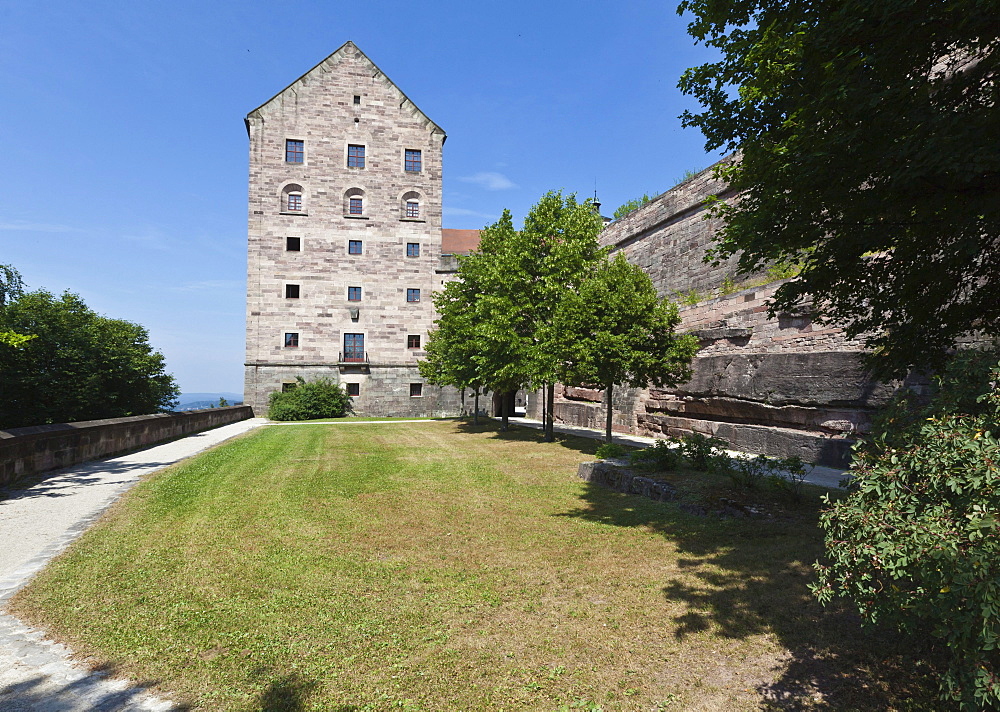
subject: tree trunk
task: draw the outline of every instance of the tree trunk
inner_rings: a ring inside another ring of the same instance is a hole
[[[480,393],[478,387],[474,392],[474,407],[473,424],[478,426],[479,422],[479,401]]]
[[[611,444],[612,442],[613,398],[613,382],[607,384],[606,389],[607,406],[606,407],[606,443]]]
[[[545,396],[547,403],[547,419],[545,424],[546,434],[546,441],[550,442],[554,442],[554,382],[547,385]]]
[[[461,404],[460,406],[463,419],[467,414],[465,410],[465,392],[463,387],[460,391],[460,400]]]
[[[542,407],[542,413],[543,435],[547,435],[546,427],[547,419],[547,412],[546,408],[547,406],[546,391],[547,386],[543,383],[541,399]]]
[[[509,399],[513,396],[508,392],[503,392],[501,396],[501,408],[502,418],[500,431],[504,432],[508,431],[509,425]]]

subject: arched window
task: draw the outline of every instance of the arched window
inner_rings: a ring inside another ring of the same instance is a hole
[[[304,192],[302,186],[294,183],[286,185],[282,190],[281,201],[281,212],[304,212],[305,209],[303,197]]]
[[[353,216],[357,217],[366,215],[365,204],[365,192],[363,189],[354,187],[347,190],[344,195],[344,214],[348,216]]]
[[[409,191],[404,193],[401,199],[401,214],[403,218],[412,219],[418,219],[422,217],[421,208],[421,197],[419,193],[415,191]]]

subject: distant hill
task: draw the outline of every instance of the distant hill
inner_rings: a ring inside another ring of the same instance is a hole
[[[225,398],[229,405],[243,404],[243,394],[230,392],[196,392],[194,393],[180,393],[178,405],[174,410],[179,411],[207,408],[217,406],[220,398]]]

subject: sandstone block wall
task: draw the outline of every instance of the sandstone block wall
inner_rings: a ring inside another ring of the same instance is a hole
[[[9,484],[20,478],[88,461],[112,456],[177,437],[247,419],[253,416],[252,408],[244,405],[190,411],[71,423],[36,426],[0,431],[0,486]]]
[[[869,428],[874,411],[890,398],[898,384],[878,384],[868,379],[860,363],[861,342],[848,339],[840,327],[815,323],[807,304],[797,313],[768,317],[767,302],[781,282],[700,301],[697,305],[680,307],[681,331],[696,334],[702,346],[693,363],[693,379],[672,389],[615,389],[613,427],[618,431],[653,436],[697,432],[727,440],[735,449],[778,456],[797,455],[808,461],[834,465],[846,465],[854,439]],[[726,187],[713,179],[710,168],[607,227],[601,236],[601,242],[623,252],[650,275],[661,296],[675,298],[677,293],[716,290],[735,269],[731,262],[714,268],[702,260],[718,225],[704,219],[703,202],[709,194],[727,195]],[[554,417],[561,422],[603,429],[605,416],[601,390],[558,387]],[[541,393],[529,398],[529,416],[541,417]]]
[[[348,43],[246,117],[250,145],[246,382],[245,401],[263,415],[269,394],[300,374],[310,380],[318,374],[340,375],[347,334],[363,336],[365,357],[374,373],[389,373],[393,368],[406,367],[411,379],[434,319],[432,293],[448,276],[438,272],[441,249],[441,191],[443,130],[421,112],[358,48]],[[397,378],[369,377],[357,409],[374,414],[384,408],[372,394],[382,384],[395,390]],[[383,396],[408,414],[425,402],[435,413],[450,400],[443,394],[422,400],[399,401],[392,389]],[[286,141],[302,141],[302,161],[286,161]],[[348,165],[349,146],[364,146],[364,167]],[[407,170],[406,150],[420,150],[420,170]],[[288,191],[301,195],[301,210],[289,209]],[[350,198],[361,199],[361,214],[350,213]],[[406,201],[417,202],[417,217],[407,214]],[[297,345],[287,347],[284,334],[297,334]],[[297,238],[299,250],[288,250],[287,238]],[[349,288],[360,288],[360,299],[350,300]],[[419,290],[419,301],[408,300],[408,290]],[[351,253],[350,241],[360,242],[360,253]],[[408,254],[407,244],[418,245],[419,255]],[[420,347],[412,347],[410,336],[420,338]]]

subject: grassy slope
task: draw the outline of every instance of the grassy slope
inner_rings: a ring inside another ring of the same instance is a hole
[[[80,652],[135,679],[155,681],[178,698],[210,710],[541,709],[756,709],[786,696],[820,709],[919,709],[924,690],[899,685],[914,675],[906,657],[889,643],[864,638],[852,618],[824,612],[810,601],[805,585],[820,545],[813,502],[763,523],[687,515],[674,506],[589,487],[575,478],[576,466],[597,443],[573,439],[546,446],[534,431],[499,437],[489,425],[478,428],[454,421],[343,428],[269,427],[161,473],[139,485],[95,528],[15,599],[14,613],[53,630]]]

